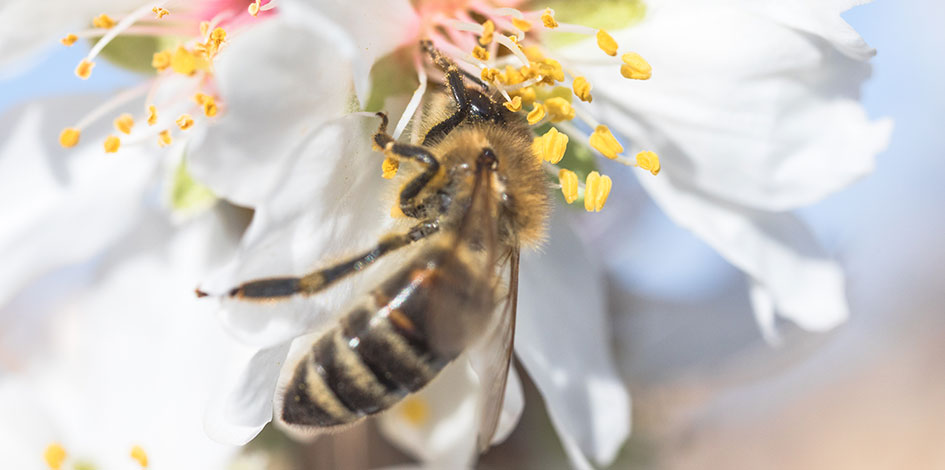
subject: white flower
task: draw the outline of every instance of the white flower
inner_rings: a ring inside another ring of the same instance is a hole
[[[776,340],[774,312],[810,330],[825,330],[835,326],[848,316],[841,272],[798,218],[787,211],[815,202],[871,171],[875,155],[886,147],[891,129],[890,120],[871,122],[858,102],[859,84],[869,73],[868,59],[874,53],[838,15],[858,2],[654,2],[643,22],[614,35],[622,43],[630,43],[653,62],[654,77],[646,83],[622,83],[606,78],[613,70],[585,59],[593,45],[578,45],[563,51],[596,83],[598,115],[639,147],[658,149],[664,170],[660,178],[641,178],[641,182],[661,208],[677,223],[693,231],[727,259],[750,276],[756,314],[767,339]]]
[[[63,468],[142,468],[142,458],[150,461],[148,468],[219,468],[229,461],[237,449],[212,442],[204,435],[201,415],[214,377],[224,372],[229,356],[241,348],[213,327],[212,312],[195,300],[192,289],[208,268],[232,250],[240,230],[223,212],[211,211],[176,225],[149,193],[163,182],[156,156],[129,152],[127,161],[104,157],[95,145],[81,145],[68,155],[45,138],[57,133],[59,119],[69,119],[77,107],[53,100],[27,105],[2,118],[11,136],[0,149],[3,206],[11,208],[11,224],[4,227],[0,253],[11,262],[3,265],[4,297],[0,305],[0,319],[6,326],[0,334],[0,462],[9,468],[41,468],[46,451],[54,463],[56,449],[65,449]]]
[[[354,62],[319,32],[275,21],[262,25],[232,43],[217,68],[221,93],[229,110],[194,151],[193,172],[224,195],[254,207],[257,213],[244,239],[240,255],[219,274],[200,287],[212,293],[223,292],[244,281],[269,276],[302,274],[341,254],[371,246],[386,229],[389,210],[381,193],[389,190],[379,176],[380,155],[371,150],[370,136],[377,125],[377,118],[342,114],[349,108]],[[557,218],[553,221],[553,236],[543,255],[531,254],[523,261],[516,352],[543,393],[553,420],[577,466],[587,467],[585,454],[601,464],[611,461],[629,432],[629,398],[609,356],[602,277],[596,263],[586,261],[581,242],[570,234],[566,223]],[[231,391],[210,413],[209,426],[214,436],[234,442],[249,441],[272,417],[273,397],[280,374],[296,363],[285,360],[291,348],[304,349],[312,338],[295,339],[330,323],[353,297],[371,284],[369,279],[356,279],[315,297],[264,306],[227,301],[222,313],[225,326],[244,341],[260,348],[241,376],[233,379]],[[431,430],[444,422],[432,413],[412,442],[400,433],[400,444],[429,460],[458,456],[452,450],[468,449],[461,460],[468,463],[473,447],[462,447],[475,440],[475,421],[454,434],[456,441],[442,442],[444,432]],[[479,388],[465,388],[465,395],[438,396],[434,385],[420,396],[433,411],[441,398],[468,404]],[[505,428],[511,430],[521,408],[520,392],[511,388]],[[325,44],[310,61],[298,61],[296,50],[311,44]],[[397,419],[397,409],[381,418]],[[470,417],[449,417],[454,424]],[[422,436],[439,442],[434,447]]]
[[[756,310],[767,338],[774,339],[774,312],[812,329],[830,328],[847,316],[841,273],[788,210],[816,201],[864,174],[888,139],[889,123],[869,123],[856,101],[856,90],[869,67],[860,62],[871,54],[860,38],[839,19],[843,3],[653,2],[641,24],[613,32],[619,44],[643,53],[653,64],[653,80],[633,84],[620,78],[619,68],[596,47],[594,40],[564,48],[565,66],[588,76],[595,100],[574,105],[596,120],[609,125],[626,145],[659,152],[665,170],[657,177],[642,175],[643,185],[671,217],[700,236],[751,277]],[[367,145],[374,121],[357,115],[340,116],[356,107],[347,98],[352,92],[363,105],[372,90],[366,73],[380,57],[433,31],[427,21],[456,25],[429,13],[439,8],[435,2],[421,2],[419,15],[408,2],[369,2],[353,9],[327,2],[286,2],[282,4],[288,22],[264,25],[234,43],[219,65],[220,90],[231,109],[200,145],[193,171],[224,195],[258,210],[239,256],[204,288],[219,293],[244,281],[267,276],[303,274],[334,253],[366,248],[383,232],[387,209],[378,205],[381,191],[378,156]],[[544,257],[524,260],[516,351],[544,395],[551,417],[575,465],[585,465],[584,454],[605,465],[612,459],[629,429],[627,394],[614,373],[607,347],[600,274],[558,219]],[[225,302],[224,324],[243,340],[260,348],[211,420],[218,435],[245,443],[271,418],[273,392],[290,349],[301,350],[311,338],[293,340],[328,323],[343,311],[344,301],[370,284],[359,279],[310,300],[290,302],[277,309]],[[459,447],[426,445],[431,433],[419,433],[408,449],[433,461],[447,454],[425,452]],[[310,61],[298,61],[297,49],[319,44]],[[567,265],[571,276],[561,275],[560,267],[538,267],[543,263]],[[384,109],[397,109],[397,96],[390,96]],[[583,127],[571,126],[567,131],[580,137]],[[397,420],[397,410],[381,419]],[[537,13],[525,17],[538,23]]]

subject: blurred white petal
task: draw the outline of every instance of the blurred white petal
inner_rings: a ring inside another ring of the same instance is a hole
[[[871,121],[858,102],[859,85],[870,73],[869,65],[838,54],[831,44],[765,17],[738,3],[702,2],[676,2],[655,6],[640,25],[613,34],[624,48],[638,52],[653,65],[653,78],[644,82],[621,79],[613,63],[587,58],[596,45],[589,42],[566,51],[594,85],[596,116],[633,141],[635,148],[654,150],[660,155],[663,171],[658,177],[672,179],[680,186],[692,187],[729,202],[767,210],[783,210],[809,204],[845,186],[872,170],[874,156],[886,147],[891,129],[889,120]]]
[[[869,3],[873,0],[796,0],[790,1],[768,0],[759,1],[755,0],[742,0],[746,7],[762,13],[787,26],[822,37],[827,40],[838,50],[848,57],[858,60],[866,60],[874,56],[875,52],[851,26],[842,19],[841,14],[855,6]]]
[[[444,368],[434,380],[419,392],[409,396],[386,412],[378,417],[379,428],[385,437],[404,451],[422,461],[430,468],[466,468],[475,460],[478,423],[478,395],[479,381],[467,359],[463,357]]]
[[[382,195],[385,185],[379,174],[381,155],[370,149],[370,128],[376,129],[377,119],[351,115],[335,119],[318,128],[299,151],[292,153],[283,171],[289,176],[257,208],[238,255],[200,288],[214,294],[223,294],[244,281],[275,276],[301,275],[374,246],[389,219],[389,210]],[[316,296],[269,303],[256,303],[225,299],[223,303],[222,316],[225,326],[241,340],[259,347],[266,347],[285,342],[313,330],[335,318],[358,290],[359,282],[342,282]]]
[[[693,231],[734,265],[744,271],[770,295],[779,315],[793,321],[807,330],[822,331],[832,328],[845,320],[848,314],[845,296],[843,275],[836,263],[829,258],[802,222],[792,214],[764,212],[715,201],[703,194],[694,193],[672,185],[669,179],[653,178],[644,180],[644,185],[660,207],[680,225]]]
[[[253,351],[244,348],[239,354],[242,358],[233,357],[230,362],[242,364],[243,368],[232,370],[213,394],[213,398],[208,404],[204,421],[204,428],[208,436],[218,442],[237,445],[244,445],[254,438],[273,417],[273,397],[282,367],[289,349],[289,344],[285,343],[271,348]]]
[[[491,442],[494,445],[504,442],[516,427],[520,421],[524,408],[524,396],[521,381],[514,367],[510,368],[503,401],[503,406],[495,433]]]
[[[317,45],[320,54],[324,49],[332,49],[341,54],[354,65],[354,85],[359,102],[365,105],[370,89],[370,71],[376,61],[398,47],[415,39],[419,21],[410,2],[406,0],[363,0],[354,7],[341,0],[288,0],[280,3],[280,9],[288,20],[306,25],[310,30],[323,32],[329,41]]]
[[[523,253],[516,339],[516,352],[544,398],[550,418],[563,442],[573,442],[575,446],[565,446],[573,465],[577,465],[588,456],[600,465],[611,463],[630,432],[630,398],[614,366],[609,339],[610,326],[605,307],[605,283],[599,264],[567,225],[562,213],[552,217],[548,244],[544,253]]]
[[[24,286],[49,271],[65,265],[85,260],[109,246],[132,227],[159,160],[136,148],[123,149],[122,158],[111,158],[103,153],[100,142],[87,141],[96,134],[92,130],[79,147],[67,151],[59,148],[49,130],[60,128],[57,124],[75,113],[76,109],[93,100],[84,98],[33,103],[12,111],[3,117],[0,127],[10,130],[0,147],[0,200],[5,208],[3,229],[0,233],[0,250],[4,260],[0,269],[0,306]]]
[[[101,468],[123,468],[130,464],[128,453],[134,444],[144,448],[153,464],[162,468],[221,468],[237,450],[211,442],[204,434],[200,418],[208,390],[228,360],[233,342],[215,328],[211,308],[196,301],[190,286],[203,275],[207,265],[218,261],[224,246],[235,246],[235,237],[227,220],[211,213],[178,229],[168,225],[162,213],[143,218],[135,230],[108,251],[93,282],[73,295],[56,303],[48,317],[53,340],[45,347],[41,356],[32,358],[18,369],[0,378],[0,383],[11,379],[28,390],[36,409],[33,419],[45,421],[51,433],[25,433],[20,429],[5,428],[19,425],[5,413],[0,420],[0,433],[17,432],[15,453],[4,458],[41,461],[43,448],[55,441],[63,445],[71,457],[95,463]]]
[[[75,2],[41,2],[33,0],[6,0],[0,7],[0,76],[13,72],[12,67],[5,71],[5,67],[14,65],[18,61],[29,57],[45,46],[60,46],[58,39],[81,28],[89,27],[93,17],[105,12],[124,11],[141,3],[130,0],[98,0]]]
[[[221,55],[216,65],[216,81],[227,108],[212,126],[206,129],[204,140],[195,143],[192,153],[191,169],[198,179],[235,203],[252,207],[271,196],[285,180],[286,172],[307,137],[327,121],[343,114],[349,105],[351,73],[349,59],[341,55],[336,48],[328,46],[320,34],[277,20],[270,20],[259,24],[235,37]],[[345,156],[332,154],[337,148],[316,149],[315,158],[341,158]]]

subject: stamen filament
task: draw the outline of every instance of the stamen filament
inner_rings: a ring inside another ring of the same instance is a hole
[[[414,63],[419,81],[419,85],[409,101],[405,110],[396,126],[392,136],[395,140],[399,138],[409,122],[415,114],[426,90],[427,84],[427,75],[419,56],[414,56]]]
[[[117,108],[129,101],[142,95],[150,84],[148,81],[139,85],[123,91],[94,109],[80,120],[74,127],[80,129],[84,129],[105,115],[110,113]]]
[[[128,28],[134,23],[151,13],[153,7],[163,7],[169,0],[157,1],[157,4],[148,4],[140,7],[122,19],[113,27],[109,29],[106,33],[92,48],[87,55],[85,60],[92,61],[108,43]]]
[[[594,29],[587,26],[564,23],[557,22],[558,26],[554,28],[554,31],[559,32],[574,33],[593,36],[597,34],[597,30]]]

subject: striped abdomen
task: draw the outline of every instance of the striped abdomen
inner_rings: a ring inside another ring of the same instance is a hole
[[[462,351],[468,338],[476,334],[474,324],[492,309],[491,293],[488,289],[488,277],[454,257],[449,250],[434,249],[399,271],[373,291],[367,299],[340,320],[340,325],[320,337],[297,366],[285,392],[281,416],[287,424],[316,427],[331,427],[350,423],[388,408],[409,393],[419,390]]]

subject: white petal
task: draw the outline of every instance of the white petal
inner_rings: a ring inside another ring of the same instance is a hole
[[[379,417],[379,428],[386,438],[404,451],[422,461],[432,468],[466,468],[475,460],[478,423],[478,397],[479,381],[467,360],[462,357],[447,367],[427,386],[417,393],[409,396]]]
[[[353,63],[356,93],[360,103],[366,104],[370,88],[370,71],[376,61],[402,45],[418,39],[418,17],[408,0],[363,0],[353,7],[341,0],[288,0],[279,5],[286,17],[311,29],[323,32],[333,43],[319,45],[323,48],[336,48]]]
[[[226,107],[216,123],[207,129],[203,140],[195,144],[190,153],[190,169],[198,179],[219,194],[239,204],[254,207],[267,197],[283,183],[289,163],[305,140],[306,136],[325,122],[344,113],[349,103],[351,74],[349,63],[334,47],[324,47],[324,38],[317,33],[276,20],[261,23],[234,38],[217,62],[215,78]]]
[[[509,371],[505,393],[503,401],[503,408],[501,412],[496,430],[491,443],[492,445],[496,445],[505,441],[516,427],[524,410],[524,396],[521,381],[513,366]]]
[[[21,288],[43,274],[61,266],[85,260],[107,247],[133,226],[158,160],[135,148],[124,149],[121,158],[111,158],[105,155],[98,142],[89,142],[72,149],[60,149],[56,143],[56,135],[75,111],[92,102],[88,97],[66,101],[36,103],[14,110],[3,117],[0,128],[11,129],[0,149],[0,200],[5,209],[3,227],[0,231],[0,252],[4,260],[0,269],[0,304],[4,303]],[[83,137],[86,141],[97,137],[98,126],[88,131]]]
[[[855,6],[870,3],[872,0],[794,0],[790,1],[780,0],[742,0],[745,7],[765,14],[777,21],[793,28],[823,37],[842,53],[851,58],[858,60],[867,60],[875,54],[875,50],[869,47],[860,35],[842,18],[840,14]]]
[[[134,231],[97,259],[95,276],[91,285],[36,285],[37,290],[47,286],[45,302],[34,303],[28,313],[48,317],[49,336],[33,339],[45,343],[41,356],[26,358],[15,373],[28,381],[29,392],[44,413],[35,413],[36,420],[46,417],[69,454],[95,463],[100,468],[126,468],[127,450],[136,443],[144,447],[154,462],[170,468],[219,468],[235,449],[214,443],[205,436],[200,418],[210,385],[216,383],[217,372],[227,364],[230,340],[221,333],[208,309],[196,302],[190,288],[208,264],[217,261],[215,250],[227,245],[232,249],[236,242],[223,220],[208,216],[179,227],[170,227],[162,213],[151,212],[150,217],[142,217]],[[32,455],[39,462],[41,450]]]
[[[749,297],[755,316],[763,337],[771,346],[778,346],[781,342],[781,338],[777,330],[776,317],[776,309],[774,301],[771,295],[766,289],[756,282],[750,280],[749,293]]]
[[[644,184],[659,206],[678,224],[693,231],[734,265],[744,271],[769,294],[779,314],[806,329],[820,331],[832,328],[847,319],[848,310],[845,298],[843,274],[835,262],[829,259],[803,223],[792,214],[763,212],[716,201],[703,194],[697,194],[675,186],[667,179],[657,177],[643,180]],[[764,312],[759,312],[760,318],[764,319]]]
[[[280,372],[289,350],[289,344],[285,343],[271,348],[253,352],[248,350],[243,353],[246,357],[243,369],[222,384],[217,393],[215,399],[208,404],[204,424],[207,435],[218,442],[230,444],[243,445],[255,437],[272,418],[273,410],[273,399]]]
[[[93,17],[106,12],[111,14],[135,7],[138,2],[130,0],[99,0],[76,2],[55,2],[54,6],[47,2],[39,2],[32,0],[7,0],[0,7],[0,77],[15,71],[12,66],[21,65],[16,62],[38,52],[44,46],[61,46],[57,40],[69,33],[87,27]]]
[[[3,463],[10,468],[33,468],[43,454],[46,447],[54,442],[61,442],[61,436],[57,436],[50,418],[40,404],[36,403],[36,393],[23,378],[12,375],[4,375],[0,380],[0,439],[0,453],[3,457]]]
[[[614,34],[624,49],[638,52],[653,65],[653,77],[646,81],[622,80],[613,62],[593,58],[604,57],[593,42],[567,50],[594,86],[596,116],[641,148],[658,152],[663,168],[660,178],[672,178],[679,186],[694,187],[727,201],[766,210],[784,210],[810,204],[845,186],[872,170],[875,155],[886,147],[891,129],[889,120],[871,121],[858,103],[859,85],[869,75],[870,65],[842,56],[824,41],[741,7],[739,3],[671,2],[654,9],[640,25]]]
[[[604,279],[593,256],[569,228],[562,214],[555,214],[552,219],[549,243],[544,253],[524,253],[522,263],[515,351],[543,396],[552,422],[565,445],[573,464],[578,465],[588,456],[600,465],[611,463],[630,432],[630,402],[628,393],[616,371],[610,349],[611,336],[605,304]]]
[[[244,281],[275,276],[301,275],[373,247],[383,233],[389,217],[389,203],[381,194],[395,187],[380,177],[381,155],[370,148],[370,137],[378,119],[359,116],[348,116],[327,123],[318,129],[305,147],[296,152],[283,170],[285,178],[271,196],[258,207],[237,257],[200,288],[214,294],[223,294]],[[285,342],[318,328],[334,318],[360,289],[362,276],[358,275],[350,282],[342,282],[316,296],[266,303],[223,300],[223,323],[242,340],[259,347],[266,347]],[[379,272],[376,266],[366,271]]]

